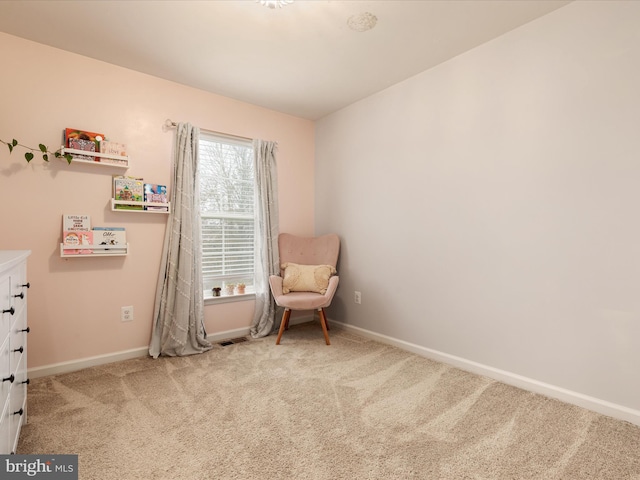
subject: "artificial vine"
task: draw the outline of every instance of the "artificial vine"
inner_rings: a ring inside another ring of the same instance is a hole
[[[7,145],[11,155],[15,147],[21,147],[27,150],[24,154],[25,159],[28,163],[34,158],[35,154],[34,152],[41,154],[44,161],[49,162],[50,155],[56,158],[65,158],[70,165],[73,157],[69,154],[62,154],[60,149],[52,153],[47,146],[41,143],[38,146],[38,148],[34,148],[20,144],[15,138],[10,142],[6,142],[0,138],[0,143]]]

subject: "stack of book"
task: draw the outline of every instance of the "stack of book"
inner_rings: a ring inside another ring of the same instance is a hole
[[[164,185],[145,183],[143,178],[127,176],[117,175],[113,177],[113,198],[118,201],[115,205],[115,209],[128,210],[137,210],[160,211],[169,212],[169,207],[167,193],[167,187]]]
[[[65,214],[63,217],[63,245],[66,247],[79,247],[77,248],[64,248],[64,255],[85,254],[103,255],[114,254],[127,253],[126,242],[126,232],[124,227],[91,227],[90,215],[75,215]]]
[[[64,138],[65,146],[71,149],[80,150],[90,152],[99,152],[99,145],[104,136],[104,134],[69,128],[66,128],[64,132]],[[87,155],[74,155],[75,158],[94,161],[100,161],[99,157]]]
[[[105,134],[70,128],[64,129],[64,146],[71,149],[95,153],[103,153],[112,156],[117,156],[126,157],[127,153],[126,144],[106,140]],[[103,163],[118,165],[128,165],[128,158],[113,158],[103,157],[99,155],[88,155],[74,154],[75,158]]]

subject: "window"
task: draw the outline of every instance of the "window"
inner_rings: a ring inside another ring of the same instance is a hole
[[[254,181],[253,148],[251,141],[243,141],[201,132],[199,144],[199,164],[200,208],[202,235],[202,259],[203,289],[206,295],[215,286],[222,287],[226,284],[244,282],[250,292],[253,285],[254,261]]]

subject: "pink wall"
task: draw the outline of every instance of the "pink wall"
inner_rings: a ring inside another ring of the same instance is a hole
[[[111,196],[111,175],[121,171],[53,160],[47,164],[37,157],[28,165],[23,158],[21,150],[11,155],[3,145],[0,152],[0,249],[31,249],[28,268],[32,288],[29,293],[29,364],[31,368],[119,352],[147,346],[150,338],[156,285],[166,220],[165,215],[112,212],[108,204]],[[13,138],[26,145],[35,146],[42,142],[55,149],[61,144],[61,132],[67,127],[105,133],[110,139],[127,144],[132,165],[125,174],[142,177],[149,182],[170,184],[173,132],[162,131],[165,119],[188,122],[203,128],[246,137],[277,141],[281,230],[306,235],[314,232],[314,122],[272,111],[0,33],[0,55],[4,66],[0,81],[0,139],[7,141]],[[131,251],[128,257],[62,259],[59,255],[61,217],[63,213],[89,214],[94,226],[125,226]],[[208,333],[222,332],[249,326],[253,313],[253,301],[206,306],[205,321]],[[135,321],[128,323],[120,322],[120,306],[134,305]]]

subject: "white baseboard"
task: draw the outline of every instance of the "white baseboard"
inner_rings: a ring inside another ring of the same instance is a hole
[[[149,351],[148,347],[139,347],[139,348],[118,352],[85,358],[38,367],[28,369],[28,377],[32,379],[35,378],[72,372],[91,367],[120,361],[142,357],[149,356]],[[250,329],[247,327],[207,335],[207,340],[213,343],[224,340],[245,336],[249,334]]]
[[[612,417],[632,423],[640,426],[640,411],[575,392],[509,372],[424,347],[330,319],[331,323],[346,330],[350,330],[361,336],[400,348],[411,352],[476,374],[483,375],[513,386],[544,395]],[[136,358],[148,356],[148,346],[139,348],[28,369],[28,378],[34,378],[71,372],[94,366]],[[249,335],[250,327],[236,329],[206,335],[210,343]],[[311,316],[291,318],[291,326],[311,321],[315,318]]]
[[[149,355],[148,347],[140,347],[140,348],[85,358],[38,367],[28,369],[28,376],[30,379],[52,375],[67,373],[94,366],[120,361],[147,356]]]
[[[140,347],[134,349],[80,359],[37,367],[28,369],[28,377],[32,379],[47,376],[68,373],[95,366],[141,357],[149,356],[148,347]],[[250,334],[250,326],[237,329],[208,334],[206,338],[212,343],[216,343],[221,341],[246,336]],[[290,324],[294,325],[310,321],[314,318],[310,316],[306,317],[291,318]]]
[[[361,336],[383,343],[388,344],[430,359],[451,365],[460,369],[488,377],[525,390],[540,394],[602,414],[640,426],[640,411],[620,405],[539,381],[510,372],[502,370],[424,347],[333,320],[330,322],[343,329],[348,330]]]

